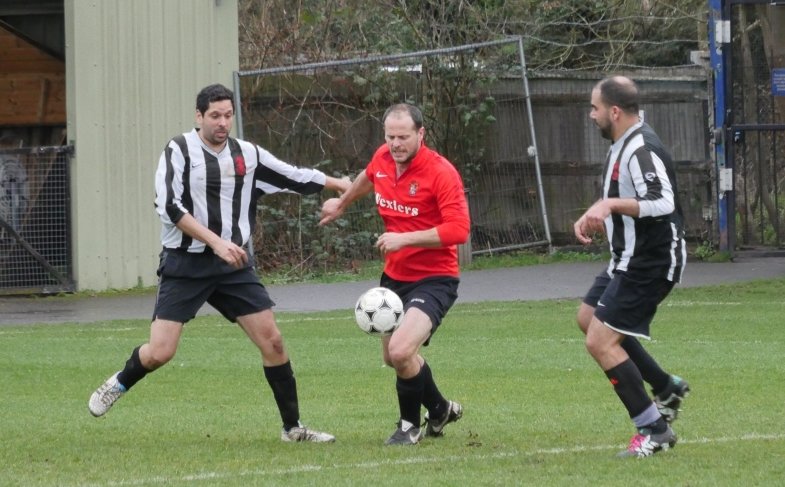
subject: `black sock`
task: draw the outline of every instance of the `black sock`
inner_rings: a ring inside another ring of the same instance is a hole
[[[635,337],[627,336],[621,343],[621,345],[638,369],[644,381],[648,383],[652,388],[653,393],[658,394],[667,388],[670,382],[670,375],[664,371],[654,359],[643,347]]]
[[[290,362],[277,366],[264,366],[264,372],[265,376],[271,388],[283,422],[284,429],[288,431],[291,428],[299,425],[299,411],[296,382]]]
[[[440,392],[433,378],[431,370],[427,362],[424,362],[421,369],[421,374],[423,377],[424,388],[422,402],[425,407],[429,412],[429,417],[432,419],[442,417],[446,411],[447,401]]]
[[[418,427],[420,426],[420,411],[423,398],[424,386],[422,368],[419,373],[410,379],[404,379],[397,376],[396,385],[401,419],[409,422]]]
[[[652,402],[645,390],[640,372],[631,360],[627,359],[625,361],[605,372],[620,399],[629,413],[630,418],[634,418],[644,412],[647,408],[651,406]]]
[[[139,356],[140,345],[133,350],[130,358],[127,361],[123,370],[118,375],[117,379],[120,384],[124,386],[127,390],[134,386],[135,384],[147,375],[150,371],[144,368],[141,363]]]
[[[652,433],[659,434],[665,432],[667,428],[667,423],[663,417],[661,417],[656,421],[645,427],[651,429]]]

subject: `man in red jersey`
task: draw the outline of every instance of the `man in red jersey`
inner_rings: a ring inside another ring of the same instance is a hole
[[[321,225],[334,221],[355,201],[373,191],[378,211],[384,222],[386,231],[375,242],[386,262],[379,284],[396,292],[404,303],[405,314],[402,323],[393,334],[382,337],[383,362],[396,369],[396,386],[400,412],[398,427],[385,444],[415,445],[423,436],[442,437],[444,425],[459,420],[463,410],[459,403],[445,399],[437,387],[429,366],[419,352],[421,346],[426,345],[457,298],[459,279],[457,245],[467,241],[470,223],[462,179],[453,165],[445,158],[425,145],[422,112],[411,104],[396,104],[387,109],[383,117],[385,143],[378,149],[365,169],[341,197],[326,200],[322,208]],[[421,405],[426,407],[425,432],[420,429]]]

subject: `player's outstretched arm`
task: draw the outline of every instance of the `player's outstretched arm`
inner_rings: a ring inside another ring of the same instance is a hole
[[[319,225],[326,225],[340,217],[343,213],[353,202],[369,193],[373,190],[373,184],[368,178],[364,171],[361,171],[353,182],[339,198],[332,198],[327,200],[323,203]]]
[[[338,178],[327,176],[325,182],[324,189],[332,190],[336,191],[340,194],[345,193],[350,187],[352,183],[348,176],[342,178]]]

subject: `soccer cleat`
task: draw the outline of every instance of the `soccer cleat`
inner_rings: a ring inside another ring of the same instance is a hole
[[[448,406],[446,413],[441,418],[435,419],[429,419],[429,413],[426,412],[424,424],[426,427],[424,436],[428,437],[438,437],[443,436],[443,428],[448,424],[459,420],[462,416],[462,405],[456,402],[447,400]]]
[[[629,445],[626,450],[621,452],[616,456],[623,457],[630,457],[641,458],[650,456],[657,452],[667,450],[675,446],[677,441],[677,437],[668,424],[666,431],[659,434],[653,434],[649,428],[641,428],[638,433],[631,438]]]
[[[670,383],[667,389],[658,395],[654,395],[654,402],[662,417],[669,423],[671,423],[676,420],[682,403],[690,391],[690,385],[678,376],[672,375]]]
[[[402,420],[398,423],[398,427],[394,433],[386,440],[385,445],[416,445],[422,437],[421,429],[408,422]]]
[[[120,372],[117,372],[103,383],[91,396],[89,400],[88,407],[91,414],[96,417],[104,415],[121,396],[126,392],[126,388],[118,382],[117,377]]]
[[[281,433],[281,440],[285,442],[303,442],[326,443],[330,443],[335,441],[335,437],[331,434],[310,429],[298,422],[298,426],[290,428],[287,432],[284,428]]]

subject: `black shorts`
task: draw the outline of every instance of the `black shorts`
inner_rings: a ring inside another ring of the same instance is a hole
[[[160,256],[160,261],[158,271],[159,281],[153,317],[183,323],[193,318],[206,301],[230,321],[235,322],[238,316],[243,316],[272,308],[274,304],[263,285],[259,281],[253,267],[249,266],[238,270],[230,266],[210,251],[198,254],[179,250],[165,249]]]
[[[596,277],[592,286],[584,298],[584,303],[595,308],[594,316],[614,330],[623,334],[650,339],[650,326],[658,306],[672,290],[675,283],[664,278],[636,275],[632,275],[626,272],[616,272],[611,279],[606,271]]]
[[[458,297],[457,292],[460,280],[451,276],[435,276],[412,282],[394,280],[387,275],[383,273],[379,284],[397,293],[403,302],[405,311],[413,307],[423,311],[430,319],[432,324],[431,335],[436,331],[443,319]],[[429,345],[430,337],[423,345]]]

